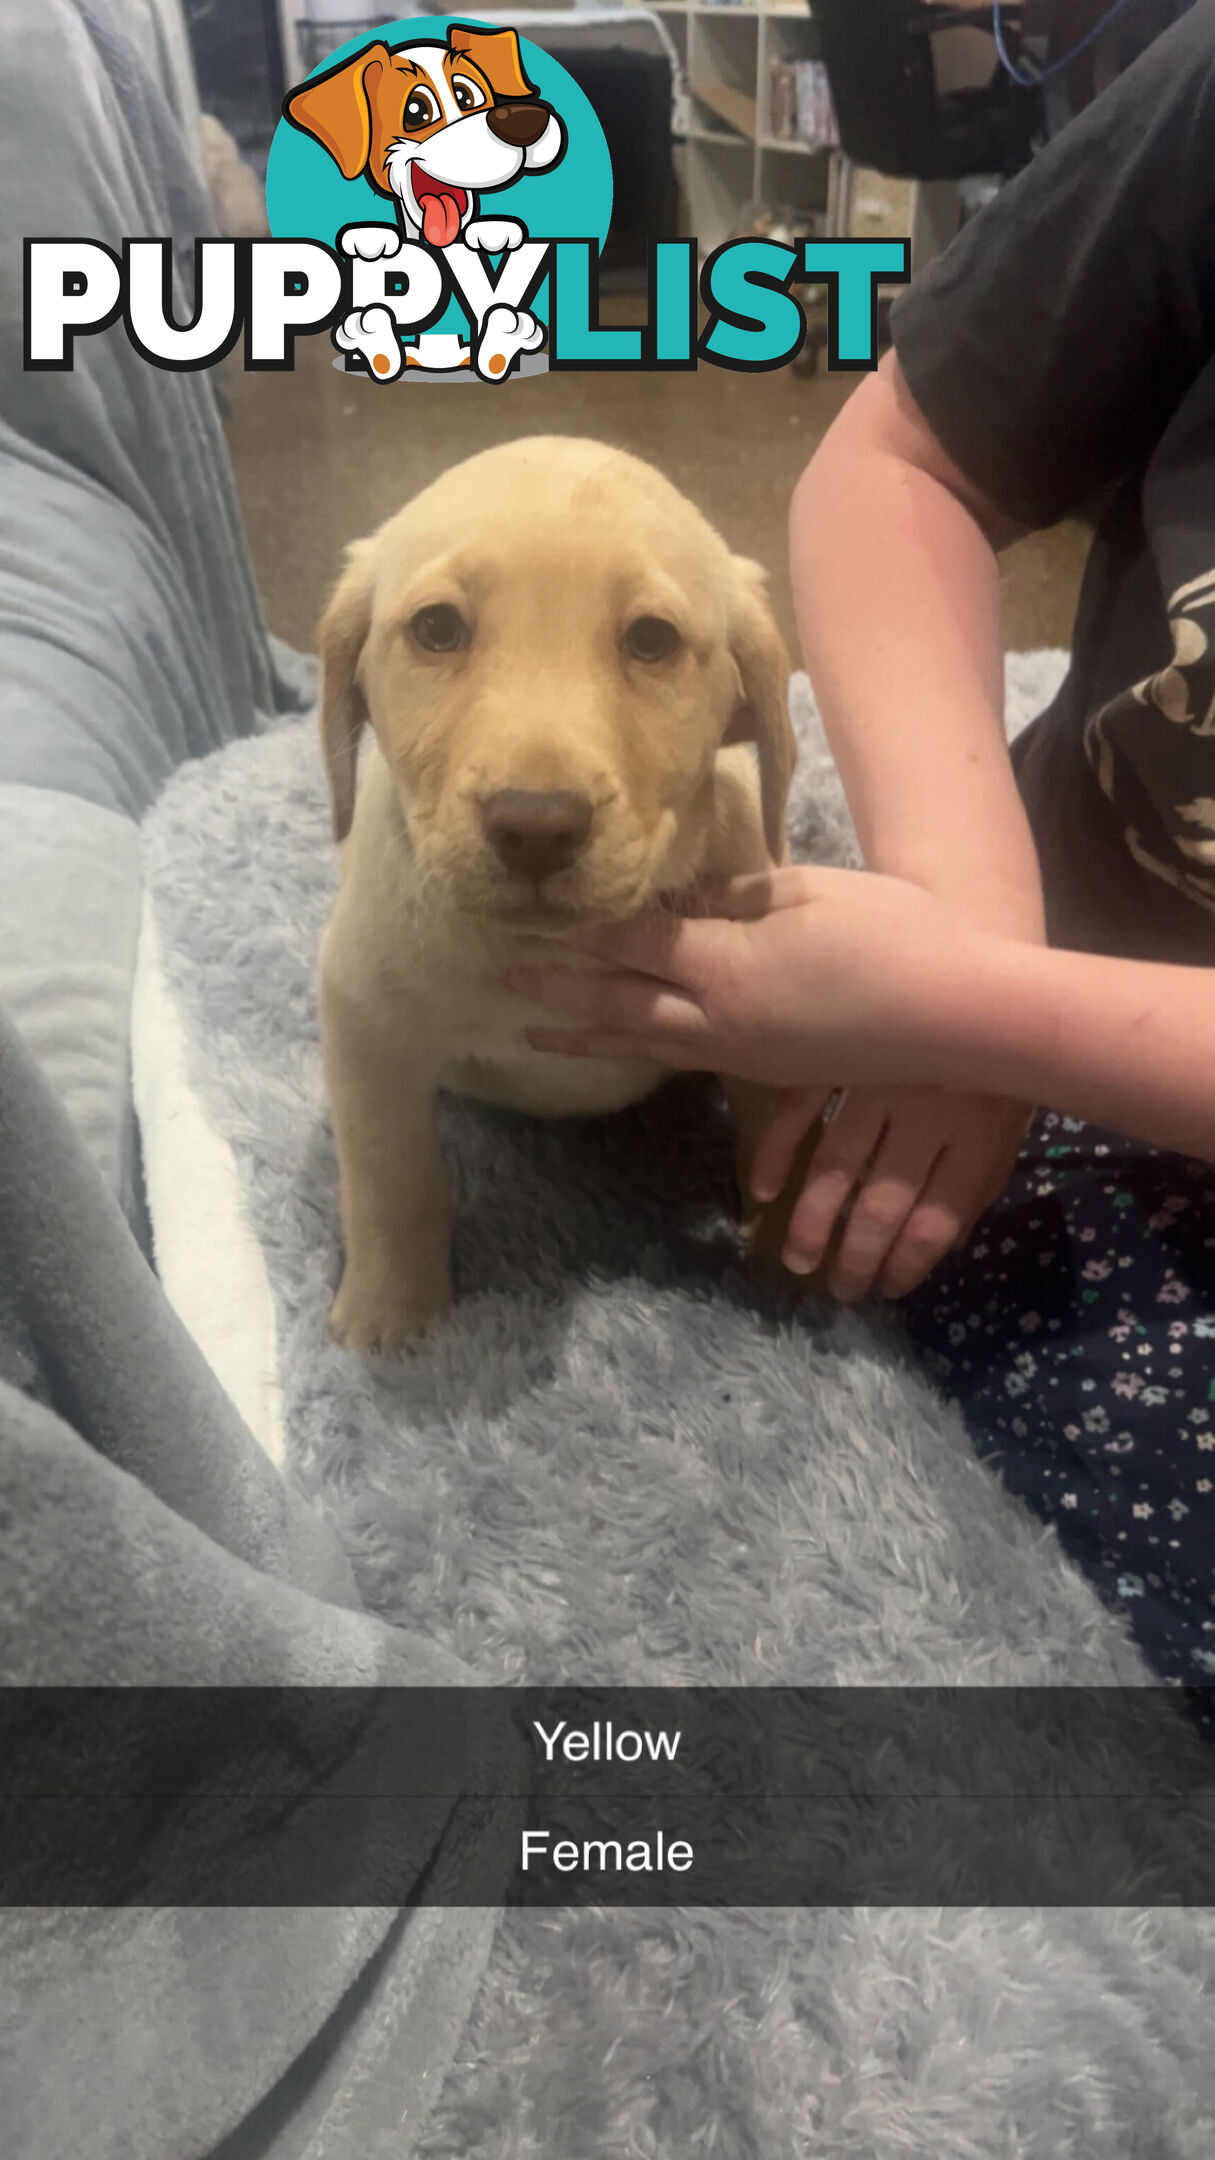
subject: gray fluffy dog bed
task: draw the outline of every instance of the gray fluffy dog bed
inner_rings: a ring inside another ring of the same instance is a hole
[[[171,1071],[230,1159],[265,1268],[275,1350],[243,1347],[280,1410],[288,1463],[343,1532],[369,1606],[453,1648],[486,1683],[1142,1683],[1141,1659],[1053,1542],[977,1460],[954,1414],[916,1377],[878,1317],[771,1305],[741,1275],[729,1212],[729,1139],[707,1088],[687,1082],[614,1121],[550,1126],[452,1101],[442,1122],[456,1187],[458,1308],[434,1341],[395,1361],[347,1355],[329,1341],[324,1322],[340,1264],[336,1177],[320,1082],[313,967],[336,872],[315,729],[305,722],[237,744],[177,775],[147,825],[151,952],[160,1021],[144,1020],[137,1058],[158,1247],[192,1254],[197,1269],[216,1263],[161,1101]],[[420,2151],[465,2160],[714,2155],[720,2160],[1200,2160],[1215,2151],[1215,2058],[1210,2029],[1215,1928],[1203,1912],[949,1909],[506,1913],[477,2006]],[[791,819],[799,854],[851,860],[848,820],[805,686],[794,685],[803,752]],[[1010,662],[1013,718],[1039,708],[1059,677],[1057,655]],[[175,1063],[161,1054],[166,1011],[181,1034]]]

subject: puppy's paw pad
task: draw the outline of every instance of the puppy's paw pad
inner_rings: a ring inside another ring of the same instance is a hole
[[[389,309],[383,306],[374,306],[349,314],[333,333],[335,344],[343,351],[358,351],[366,362],[370,373],[379,381],[392,381],[401,373],[404,366],[404,357],[394,319]]]
[[[401,1276],[362,1276],[347,1269],[329,1315],[329,1333],[345,1350],[391,1352],[421,1339],[446,1317],[451,1305],[450,1283],[440,1282],[425,1286],[412,1285]]]
[[[341,233],[340,242],[343,251],[354,258],[365,261],[377,261],[396,254],[401,247],[401,234],[395,226],[380,223],[361,227],[349,227]]]
[[[493,254],[518,247],[526,237],[526,228],[516,220],[502,218],[473,220],[467,227],[463,236],[466,244],[480,251]]]
[[[518,311],[504,305],[497,305],[489,310],[481,326],[475,363],[478,374],[486,381],[501,380],[510,370],[518,354],[537,350],[544,342],[544,327],[527,311]]]

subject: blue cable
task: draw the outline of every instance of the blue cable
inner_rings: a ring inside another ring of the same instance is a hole
[[[1128,4],[1130,0],[1113,0],[1113,4],[1102,18],[1069,52],[1040,71],[1022,67],[1010,54],[1007,47],[1002,13],[1004,0],[993,0],[993,34],[1000,61],[1011,78],[1022,87],[1034,87],[1048,80],[1065,69],[1105,32]]]

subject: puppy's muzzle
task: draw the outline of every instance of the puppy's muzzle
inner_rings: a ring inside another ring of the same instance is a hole
[[[590,837],[594,810],[590,798],[576,790],[535,791],[505,788],[480,799],[479,807],[484,836],[505,869],[513,875],[536,882],[570,867],[585,850]]]
[[[538,100],[525,103],[496,105],[489,110],[486,116],[489,131],[501,141],[514,148],[526,148],[538,141],[548,124],[551,110]]]

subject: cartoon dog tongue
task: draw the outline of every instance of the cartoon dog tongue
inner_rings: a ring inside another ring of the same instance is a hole
[[[455,191],[433,183],[428,187],[416,186],[424,239],[432,248],[441,249],[450,245],[458,235],[464,196],[464,190]]]

